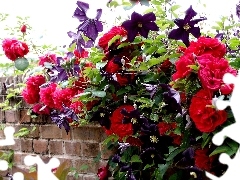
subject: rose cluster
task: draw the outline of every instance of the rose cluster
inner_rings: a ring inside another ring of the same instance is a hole
[[[226,73],[230,73],[236,76],[237,71],[230,66],[228,60],[224,59],[224,55],[226,54],[226,49],[225,45],[221,43],[218,39],[214,38],[206,37],[199,37],[197,41],[191,42],[189,47],[184,51],[182,56],[176,61],[176,72],[171,76],[176,86],[183,80],[188,81],[193,81],[195,77],[196,84],[201,88],[195,89],[198,91],[193,95],[189,109],[189,113],[191,118],[195,124],[198,129],[202,132],[210,132],[214,131],[217,127],[223,124],[227,119],[227,114],[225,110],[217,110],[212,101],[215,96],[217,97],[222,94],[223,95],[227,95],[231,94],[234,85],[225,84],[223,81],[223,75]]]

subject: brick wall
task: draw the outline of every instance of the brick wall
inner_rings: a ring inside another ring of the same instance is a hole
[[[97,169],[101,166],[106,164],[106,160],[111,152],[105,150],[102,144],[102,140],[106,137],[103,130],[99,125],[93,124],[76,128],[72,128],[68,135],[64,129],[59,129],[56,125],[52,123],[49,117],[44,116],[40,116],[34,119],[27,115],[27,105],[23,102],[22,102],[19,109],[15,110],[0,111],[0,121],[8,126],[9,125],[13,126],[17,132],[21,128],[26,127],[32,129],[35,125],[36,130],[23,138],[16,138],[15,140],[16,144],[12,146],[0,147],[0,151],[12,149],[15,151],[14,158],[14,167],[11,172],[15,172],[16,167],[25,168],[23,160],[26,155],[33,154],[40,155],[45,162],[48,162],[51,157],[57,157],[62,162],[67,161],[68,167],[72,167],[77,168],[80,174],[78,180],[91,180],[96,178]],[[12,98],[11,104],[14,104],[22,100],[21,97]],[[4,135],[2,130],[0,130],[0,139],[4,139]],[[88,165],[88,169],[81,170],[82,165]],[[5,97],[4,95],[0,95],[0,101],[3,101]],[[100,156],[100,161],[95,162],[96,157]],[[67,178],[70,180],[76,179],[70,176]],[[6,173],[0,171],[0,174]]]

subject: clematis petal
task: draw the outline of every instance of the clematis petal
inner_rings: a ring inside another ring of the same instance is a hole
[[[99,20],[102,14],[102,9],[97,9],[97,14],[95,19],[98,20]]]
[[[184,33],[184,29],[180,28],[176,28],[178,29],[174,29],[169,33],[168,38],[172,39],[179,40],[182,38],[182,34]]]
[[[145,38],[147,38],[148,37],[149,29],[145,27],[143,27],[139,29],[139,34]]]
[[[143,22],[155,21],[156,19],[156,17],[154,13],[152,12],[145,14],[142,16]]]
[[[188,22],[188,25],[192,27],[196,24],[204,20],[207,20],[207,18],[203,17],[202,18],[191,20],[192,21]]]
[[[192,5],[188,8],[190,9],[187,9],[185,13],[186,13],[185,18],[184,17],[185,24],[189,22],[193,17],[197,15],[197,13],[192,9]]]
[[[127,32],[131,31],[131,30],[133,26],[132,21],[130,20],[126,20],[128,21],[124,21],[122,24],[122,26],[125,30],[126,28],[126,31],[129,31]]]
[[[137,13],[134,11],[131,16],[131,19],[132,23],[137,22],[135,23],[142,22],[143,22],[143,16],[141,14]]]
[[[185,23],[183,19],[175,19],[174,22],[177,26],[182,28],[185,24]]]
[[[89,4],[88,4],[84,2],[78,1],[77,3],[78,7],[75,11],[73,17],[78,19],[80,21],[84,21],[88,19],[86,15],[86,13],[89,8]]]
[[[190,43],[189,42],[189,33],[186,31],[184,31],[181,35],[181,39],[184,44],[188,47]]]
[[[159,28],[156,24],[155,22],[149,22],[144,24],[144,28],[145,28],[152,31],[158,31],[159,29]]]
[[[188,30],[190,34],[191,33],[195,38],[199,38],[201,36],[200,29],[199,27],[193,27]]]

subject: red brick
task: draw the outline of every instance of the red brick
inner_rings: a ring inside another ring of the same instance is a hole
[[[21,149],[21,140],[19,139],[15,139],[14,138],[15,144],[11,146],[9,146],[13,149],[11,150],[18,151]]]
[[[32,153],[33,151],[33,140],[31,139],[21,139],[21,151],[24,152],[28,152]]]
[[[62,139],[65,140],[71,140],[72,138],[71,133],[72,135],[71,130],[70,128],[70,132],[66,133],[65,129],[63,128],[61,129],[62,133]]]
[[[99,143],[90,143],[84,142],[86,143],[81,143],[82,155],[84,157],[97,157],[100,152]]]
[[[104,135],[104,131],[103,131],[102,127],[96,127],[92,126],[94,127],[80,126],[82,127],[72,128],[72,139],[75,140],[88,141],[97,142],[101,142]]]
[[[22,153],[16,153],[15,151],[14,156],[14,165],[23,165],[22,157]]]
[[[83,175],[83,180],[96,180],[97,179],[97,175],[93,174],[85,174],[87,175]]]
[[[38,140],[34,139],[33,142],[33,148],[35,153],[46,154],[48,151],[48,142],[49,141],[40,139]]]
[[[80,156],[81,156],[81,144],[80,142],[76,142],[72,141],[68,142],[65,141],[65,146],[64,144],[65,148],[65,152],[67,155]]]
[[[20,112],[17,110],[6,110],[5,113],[5,118],[7,123],[18,123],[18,122],[20,119]]]
[[[29,111],[27,109],[23,109],[21,110],[20,111],[20,121],[18,122],[23,123],[31,123],[31,116],[27,114],[29,113],[26,113]]]
[[[62,141],[58,141],[50,140],[49,143],[49,152],[50,154],[61,155],[63,154],[63,142]]]
[[[5,111],[0,110],[0,122],[4,122],[5,120]]]
[[[41,138],[48,139],[61,139],[62,137],[62,133],[61,129],[54,124],[55,125],[44,125],[40,126],[40,132]]]

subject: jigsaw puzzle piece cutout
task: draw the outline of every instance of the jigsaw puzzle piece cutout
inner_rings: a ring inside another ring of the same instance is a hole
[[[212,180],[228,180],[233,178],[234,177],[240,177],[240,173],[239,169],[240,165],[240,152],[239,148],[234,158],[232,160],[226,153],[222,153],[219,158],[219,161],[223,164],[229,165],[227,170],[221,177],[217,177],[207,172],[205,172],[206,176]]]
[[[54,180],[58,180],[58,178],[53,174],[52,170],[60,165],[60,161],[56,158],[51,158],[47,164],[44,163],[40,157],[41,156],[36,156],[29,155],[25,157],[24,160],[25,165],[30,166],[36,164],[37,164],[38,173],[37,178],[38,176],[38,180],[44,180],[49,179]]]
[[[0,171],[6,171],[8,168],[8,162],[4,160],[0,160]]]
[[[12,179],[15,180],[24,180],[24,176],[21,172],[17,172],[13,174]]]
[[[14,135],[15,129],[13,127],[9,126],[10,127],[5,127],[4,130],[5,139],[0,140],[0,146],[4,146],[13,145],[15,144]]]

